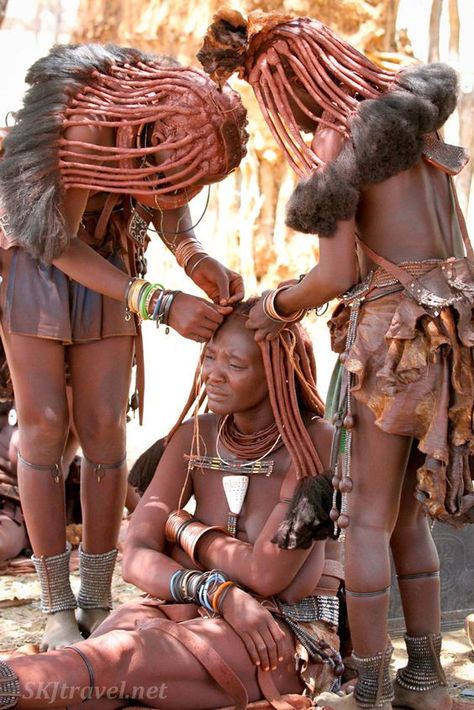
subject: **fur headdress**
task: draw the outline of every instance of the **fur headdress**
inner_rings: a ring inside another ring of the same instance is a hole
[[[348,219],[355,214],[359,200],[360,190],[367,185],[381,182],[413,166],[421,157],[424,146],[424,135],[439,129],[456,107],[457,93],[457,74],[448,65],[438,63],[408,68],[400,73],[392,88],[378,98],[361,102],[356,113],[349,119],[348,126],[350,137],[346,142],[339,156],[331,163],[317,170],[298,184],[287,205],[287,225],[301,232],[312,233],[324,237],[334,234],[338,220]]]

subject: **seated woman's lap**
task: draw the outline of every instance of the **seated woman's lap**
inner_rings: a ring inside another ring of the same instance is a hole
[[[134,671],[128,678],[128,685],[145,688],[158,685],[166,690],[166,697],[157,698],[156,702],[145,698],[143,703],[151,707],[177,709],[182,710],[184,699],[191,697],[196,698],[195,710],[217,708],[231,704],[229,697],[216,683],[209,684],[209,674],[198,660],[178,641],[170,637],[158,627],[153,628],[153,620],[179,617],[181,612],[194,614],[195,618],[179,622],[220,655],[223,661],[228,664],[246,687],[250,702],[260,699],[262,695],[257,679],[257,668],[252,662],[241,639],[221,617],[207,618],[196,615],[196,608],[191,605],[161,605],[152,599],[145,597],[130,602],[122,606],[104,621],[91,637],[95,639],[110,632],[110,642],[115,631],[131,631],[135,639]],[[284,650],[284,659],[272,674],[273,680],[280,693],[297,693],[302,691],[303,686],[295,671],[295,643],[291,631],[283,624],[285,633]]]

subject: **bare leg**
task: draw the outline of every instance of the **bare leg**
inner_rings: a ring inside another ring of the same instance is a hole
[[[64,347],[57,341],[3,333],[3,337],[12,376],[15,393],[15,401],[19,419],[19,451],[24,460],[18,459],[18,480],[24,516],[34,554],[38,558],[48,558],[64,554],[66,545],[64,487],[59,467],[68,428],[68,413],[65,390],[64,366]],[[44,607],[45,599],[41,600],[44,608],[62,608],[48,615],[45,632],[41,644],[41,649],[55,648],[78,641],[80,637],[74,618],[72,591],[63,587],[62,591],[67,592],[68,600],[64,603],[53,599],[53,606]],[[67,566],[63,574],[68,575]]]
[[[87,557],[88,570],[92,568],[96,561],[107,568],[107,575],[113,568],[113,557],[95,557],[111,552],[116,547],[125,500],[127,471],[125,458],[126,442],[126,409],[128,398],[133,347],[133,340],[128,337],[115,337],[92,343],[70,347],[70,363],[73,392],[73,417],[84,455],[81,470],[81,496],[83,519],[83,550]],[[95,602],[91,587],[98,586],[92,581],[87,594],[88,602],[82,601],[84,608],[78,609],[78,619],[82,630],[89,634],[105,617],[110,609],[110,600],[99,598]],[[80,595],[79,604],[84,598],[84,594]],[[104,582],[104,591],[108,583]]]
[[[408,637],[415,639],[425,638],[430,639],[436,638],[440,633],[440,623],[441,619],[440,598],[439,558],[431,533],[428,519],[414,495],[416,483],[416,471],[422,462],[422,455],[415,449],[411,455],[405,479],[398,519],[391,543],[398,579]],[[451,701],[446,687],[441,685],[426,691],[411,691],[395,682],[395,696],[394,707],[404,707],[416,710],[448,710],[451,706]],[[440,675],[440,683],[444,678],[437,667],[437,659],[431,659],[435,662],[433,668],[433,679]],[[427,640],[427,652],[429,660],[431,643]]]
[[[94,675],[94,694],[87,704],[90,709],[121,707],[127,697],[136,703],[171,710],[180,710],[191,707],[195,710],[204,710],[230,705],[230,696],[213,681],[200,662],[179,642],[156,628],[141,628],[133,631],[116,630],[78,644],[77,648],[87,657]],[[90,686],[88,669],[73,650],[65,649],[42,656],[14,658],[7,661],[20,679],[19,708],[78,706],[87,694]],[[235,672],[246,687],[251,702],[262,697],[256,676],[256,668],[252,663],[241,640],[222,619],[199,619],[182,623],[211,646]],[[272,675],[279,692],[301,692],[301,684],[294,671],[294,641],[288,631],[284,649],[284,659]]]
[[[17,522],[8,515],[5,508],[0,513],[0,561],[8,560],[15,557],[25,548],[28,543],[28,538],[26,533],[25,524]],[[14,504],[6,503],[7,507]]]
[[[390,539],[396,524],[404,475],[411,444],[411,439],[384,433],[375,424],[373,416],[366,407],[355,402],[353,407],[356,423],[352,451],[352,465],[353,489],[348,498],[350,523],[346,536],[345,563],[348,614],[355,656],[364,660],[385,653],[388,637],[388,619],[389,589],[391,582],[390,553]],[[350,710],[360,708],[353,695],[338,699],[325,694],[318,698],[319,705]],[[382,708],[392,708],[387,700]]]

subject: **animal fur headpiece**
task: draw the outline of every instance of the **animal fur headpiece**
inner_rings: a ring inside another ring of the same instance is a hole
[[[265,119],[295,172],[303,178],[290,199],[287,214],[287,224],[296,230],[328,236],[335,231],[337,221],[354,216],[363,185],[382,181],[412,166],[423,151],[423,136],[441,127],[456,106],[457,78],[453,69],[442,64],[412,67],[395,74],[377,66],[319,21],[307,18],[293,18],[273,13],[251,12],[247,21],[238,13],[223,10],[215,16],[198,56],[205,70],[218,82],[224,81],[234,70],[251,84]],[[308,144],[294,117],[291,106],[296,104],[317,126],[329,126],[347,138],[338,159],[326,166]],[[297,84],[304,88],[315,107],[312,112],[294,90]]]
[[[30,68],[26,80],[31,86],[25,97],[23,108],[16,114],[16,123],[4,142],[5,155],[0,164],[0,197],[9,219],[9,230],[16,242],[37,257],[49,262],[62,253],[73,235],[67,234],[61,212],[64,190],[75,188],[132,195],[142,202],[161,209],[173,208],[185,204],[206,184],[221,180],[239,164],[246,151],[246,112],[237,93],[227,86],[219,88],[200,70],[179,66],[174,60],[112,45],[70,45],[54,47],[48,56],[38,61]],[[111,147],[70,141],[65,134],[66,129],[75,125],[116,128],[116,143]]]

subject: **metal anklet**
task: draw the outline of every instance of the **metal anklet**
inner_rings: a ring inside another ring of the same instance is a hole
[[[17,675],[9,664],[0,660],[0,706],[1,710],[5,710],[16,706],[17,700],[20,696],[20,691],[19,680]]]
[[[35,566],[41,586],[41,611],[48,614],[52,614],[61,611],[72,610],[77,607],[76,600],[71,588],[69,576],[69,562],[71,551],[71,546],[67,542],[66,552],[56,555],[47,557],[43,556],[37,557],[33,554],[31,558]]]
[[[105,553],[93,554],[85,553],[81,544],[79,547],[79,564],[81,583],[78,598],[78,607],[85,609],[94,609],[99,608],[112,610],[111,582],[118,550],[115,548]]]
[[[57,463],[49,465],[41,464],[35,464],[28,461],[21,455],[19,451],[18,451],[17,455],[22,465],[33,470],[45,471],[49,471],[55,482],[59,483],[62,477],[62,470],[61,466],[62,460],[61,458]]]
[[[97,477],[97,481],[100,483],[104,476],[107,470],[120,469],[126,462],[127,457],[126,454],[123,457],[119,462],[111,464],[96,463],[90,460],[87,456],[83,454],[83,458],[86,463],[92,468]]]
[[[397,671],[396,679],[398,684],[405,689],[417,692],[425,692],[435,688],[447,685],[446,677],[440,662],[441,644],[441,634],[431,634],[426,636],[416,637],[404,636],[408,655],[408,662],[407,666]]]
[[[390,703],[394,698],[393,686],[390,678],[389,669],[393,648],[390,644],[385,650],[371,657],[359,657],[352,651],[352,658],[358,671],[358,681],[354,692],[354,696],[359,706],[365,708],[373,708],[382,707],[386,703]]]
[[[63,650],[69,650],[73,651],[80,656],[86,667],[88,673],[89,679],[89,688],[87,696],[81,702],[85,702],[93,697],[95,686],[95,678],[93,670],[92,665],[87,656],[78,648],[74,646],[65,646]]]
[[[346,588],[345,592],[346,596],[366,598],[369,597],[375,597],[380,596],[386,593],[391,590],[392,585],[388,585],[388,586],[380,590],[371,591],[367,592],[359,592],[351,591]]]
[[[397,575],[398,581],[408,581],[417,580],[425,578],[439,578],[440,574],[439,570],[432,572],[423,572],[412,574],[401,575]]]

